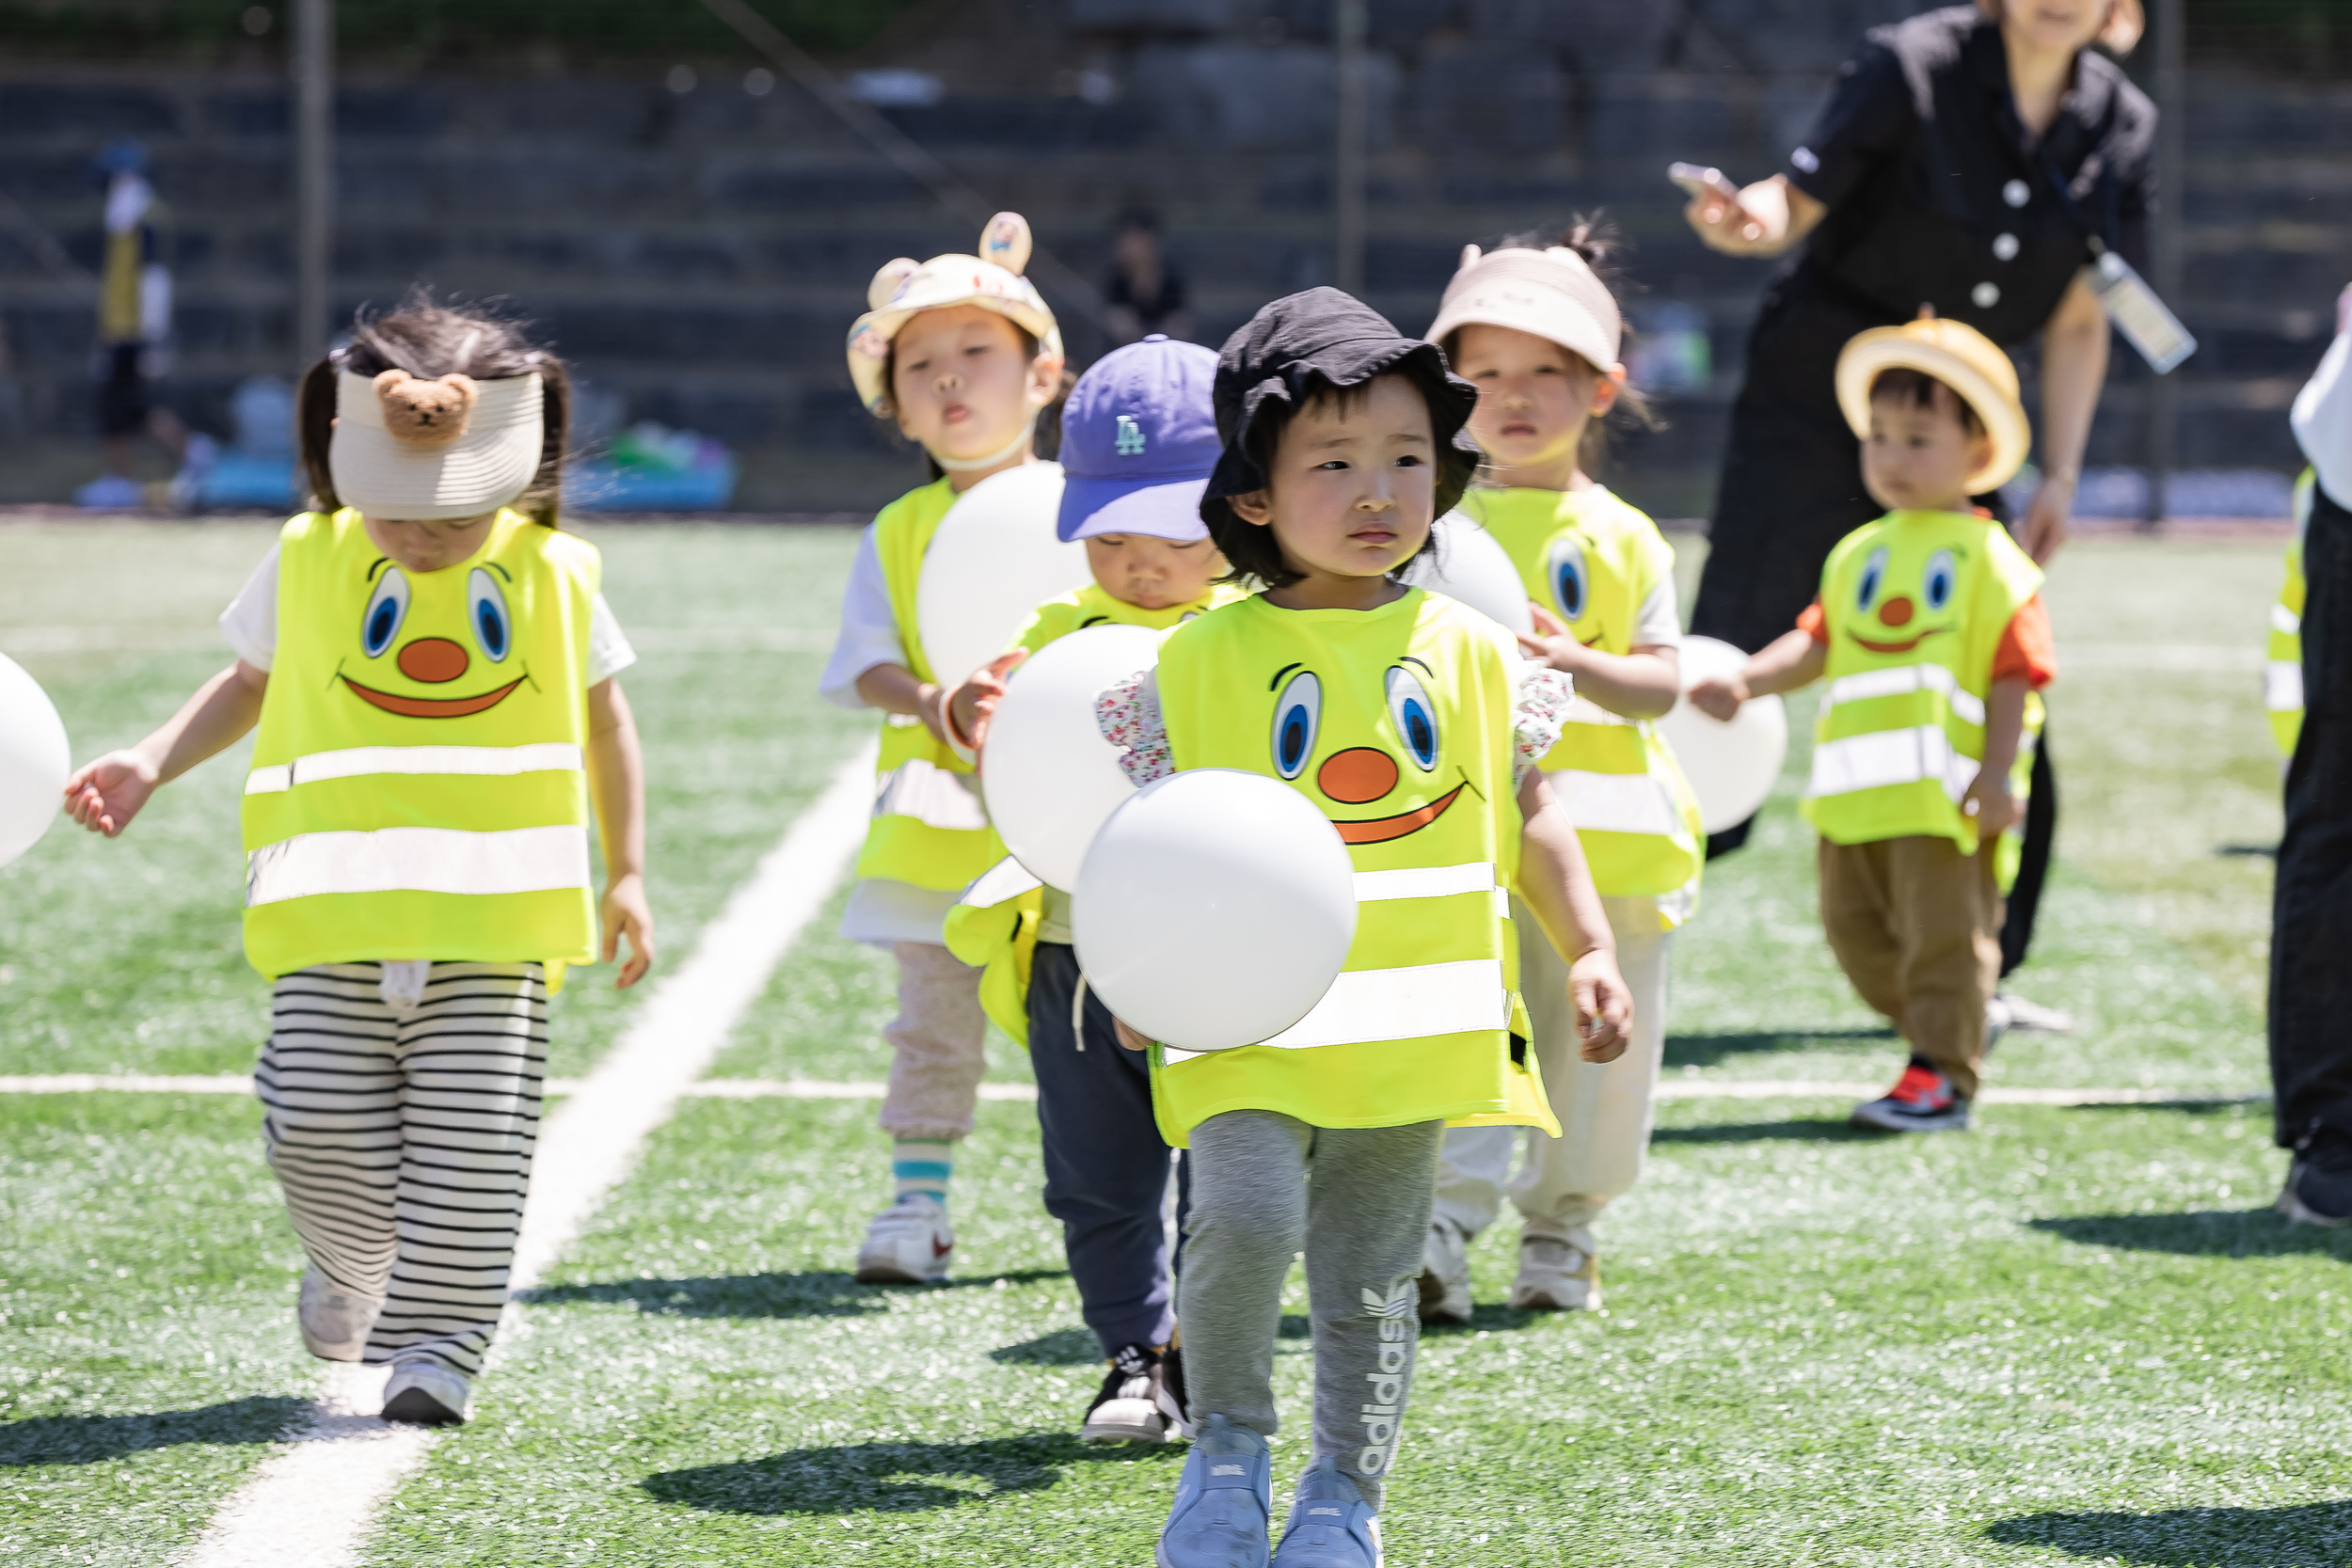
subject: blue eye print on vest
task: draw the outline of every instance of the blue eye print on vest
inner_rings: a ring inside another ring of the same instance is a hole
[[[410,601],[410,584],[398,567],[388,566],[369,599],[362,616],[361,635],[363,654],[371,659],[381,657],[392,644],[404,624]]]
[[[1923,587],[1926,605],[1931,611],[1940,611],[1949,603],[1956,584],[1956,569],[1953,556],[1948,549],[1939,549],[1931,557],[1926,569]]]
[[[1571,538],[1562,540],[1552,546],[1547,565],[1547,579],[1554,597],[1556,608],[1566,621],[1573,623],[1583,618],[1588,603],[1588,578],[1584,553],[1581,543]]]
[[[1279,776],[1286,780],[1297,778],[1313,753],[1319,725],[1321,698],[1320,681],[1311,672],[1299,671],[1282,686],[1275,706],[1271,736],[1271,753]]]
[[[1385,675],[1386,695],[1390,713],[1400,739],[1416,766],[1425,773],[1436,769],[1439,745],[1435,706],[1418,676],[1402,666],[1391,666]]]
[[[489,660],[500,663],[506,657],[512,646],[512,622],[501,589],[491,573],[478,567],[469,572],[468,583],[468,620],[479,646]]]
[[[1872,551],[1866,561],[1861,573],[1856,598],[1856,608],[1867,611],[1872,607],[1883,583],[1888,561],[1888,549],[1883,546]]]

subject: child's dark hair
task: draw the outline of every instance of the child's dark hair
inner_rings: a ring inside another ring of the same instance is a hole
[[[1058,458],[1063,410],[1078,376],[1066,361],[1052,399],[1039,409],[1032,434],[1032,451],[1038,459],[1050,462]],[[883,365],[883,399],[873,410],[878,419],[895,420],[895,381],[897,340],[894,336]],[[1033,362],[1041,349],[1040,339],[1009,318],[1004,318],[1019,339],[1025,362]],[[929,480],[935,481],[945,477],[946,470],[924,449],[923,457]]]
[[[1955,411],[1964,431],[1972,438],[1987,435],[1985,424],[1973,404],[1947,383],[1918,369],[1899,366],[1881,371],[1872,379],[1866,401],[1872,403],[1884,399],[1924,409],[1934,409],[1947,400]]]
[[[1248,522],[1228,504],[1202,507],[1202,515],[1214,543],[1229,562],[1229,570],[1218,581],[1279,590],[1303,578],[1285,562],[1273,528]],[[1258,472],[1271,479],[1282,432],[1302,412],[1332,403],[1344,409],[1363,401],[1380,375],[1343,387],[1315,377],[1297,403],[1268,396],[1240,443]],[[1428,406],[1433,435],[1458,427],[1460,411],[1449,406],[1453,395],[1425,350],[1404,358],[1381,375],[1402,375],[1413,384]],[[1477,459],[1441,436],[1436,440],[1434,453],[1438,475],[1433,520],[1456,506],[1475,471]],[[1400,562],[1391,575],[1437,548],[1435,528],[1409,562]]]
[[[337,403],[337,374],[343,370],[369,379],[395,368],[425,381],[458,372],[482,382],[538,372],[542,379],[544,434],[541,461],[531,483],[511,506],[542,526],[559,527],[563,466],[568,438],[569,388],[564,365],[552,354],[532,345],[520,324],[479,306],[437,303],[419,289],[389,313],[371,316],[363,310],[355,320],[350,341],[310,368],[299,387],[296,416],[300,453],[317,510],[333,512],[342,505],[335,493],[328,456]]]
[[[1620,300],[1636,288],[1619,259],[1627,247],[1614,222],[1597,212],[1591,214],[1577,214],[1564,230],[1531,230],[1503,235],[1495,250],[1567,248],[1583,260],[1611,293]],[[1597,469],[1608,454],[1607,421],[1613,420],[1620,425],[1655,431],[1665,426],[1641,390],[1629,384],[1622,386],[1608,415],[1587,421],[1580,441],[1578,462],[1588,473]],[[1459,328],[1439,342],[1451,364],[1457,356]],[[1620,358],[1627,358],[1633,334],[1629,325],[1621,327]]]

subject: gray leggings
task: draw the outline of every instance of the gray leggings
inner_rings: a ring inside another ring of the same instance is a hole
[[[1240,1110],[1213,1116],[1191,1131],[1192,1196],[1179,1290],[1185,1374],[1193,1420],[1216,1413],[1269,1437],[1278,1430],[1270,1379],[1282,1286],[1293,1258],[1305,1252],[1315,1356],[1315,1457],[1333,1456],[1375,1510],[1395,1454],[1418,1333],[1417,1292],[1442,1127],[1438,1121],[1374,1129],[1325,1129],[1267,1110]]]

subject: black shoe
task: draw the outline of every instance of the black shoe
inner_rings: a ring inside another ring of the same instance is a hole
[[[2275,1209],[2294,1222],[2327,1227],[2352,1227],[2352,1141],[2323,1128],[2296,1151]]]
[[[1157,1394],[1158,1408],[1168,1418],[1169,1433],[1189,1439],[1194,1433],[1187,1412],[1187,1394],[1180,1342],[1172,1341],[1161,1354],[1161,1377]]]
[[[1128,1345],[1116,1353],[1098,1396],[1087,1413],[1081,1434],[1087,1440],[1162,1443],[1168,1440],[1171,1423],[1160,1404],[1165,1365],[1163,1354],[1147,1346]]]

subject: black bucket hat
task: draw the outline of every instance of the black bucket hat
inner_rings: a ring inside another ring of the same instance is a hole
[[[1455,507],[1482,459],[1480,451],[1464,431],[1479,396],[1473,385],[1453,374],[1437,344],[1403,335],[1385,317],[1343,291],[1325,286],[1284,296],[1265,305],[1226,341],[1212,386],[1215,420],[1223,449],[1200,504],[1200,515],[1213,528],[1237,524],[1225,498],[1265,489],[1268,478],[1249,452],[1248,436],[1270,399],[1295,409],[1323,388],[1351,388],[1388,373],[1405,373],[1421,387],[1430,405],[1438,453],[1437,515]]]

